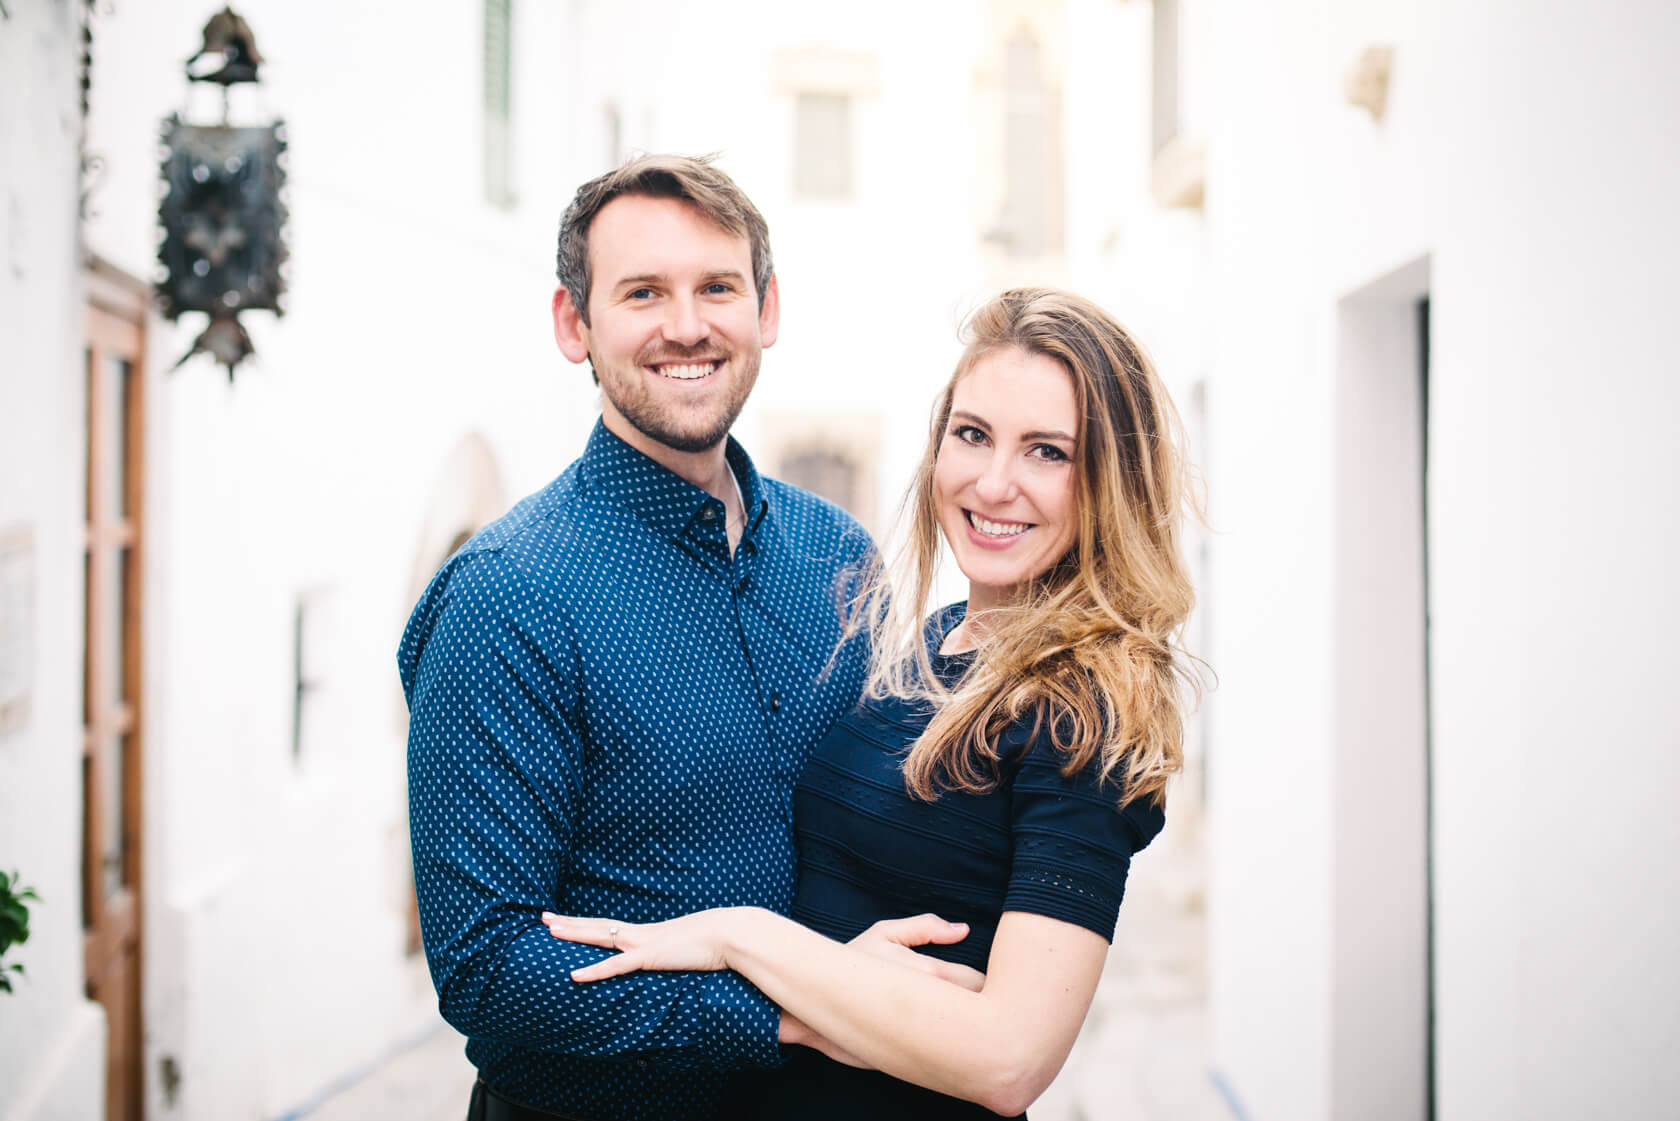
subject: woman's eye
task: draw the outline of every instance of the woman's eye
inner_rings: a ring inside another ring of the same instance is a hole
[[[1068,454],[1057,446],[1048,444],[1039,444],[1030,449],[1030,454],[1048,462],[1065,462],[1069,460]]]
[[[952,436],[967,444],[975,445],[985,442],[985,433],[973,425],[955,425],[950,431]]]

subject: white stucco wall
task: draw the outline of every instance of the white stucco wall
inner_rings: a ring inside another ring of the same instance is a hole
[[[82,566],[85,463],[85,373],[80,356],[84,334],[80,265],[76,250],[79,110],[76,11],[66,0],[26,0],[8,5],[9,18],[0,23],[0,414],[0,539],[22,531],[32,541],[27,612],[0,625],[7,656],[27,659],[28,709],[20,724],[0,733],[0,868],[17,874],[42,897],[30,907],[30,940],[6,955],[27,970],[0,999],[0,1117],[28,1121],[94,1117],[102,1103],[104,1020],[99,1008],[85,1001],[81,925],[81,780]]]
[[[267,61],[262,89],[235,91],[234,115],[284,116],[290,129],[290,287],[286,317],[247,316],[259,356],[233,383],[202,357],[167,375],[203,322],[154,323],[149,652],[147,1067],[151,1115],[272,1117],[297,1107],[436,1019],[422,962],[402,956],[408,870],[403,761],[405,720],[393,659],[417,567],[432,504],[447,499],[446,458],[474,432],[488,445],[510,501],[552,478],[580,447],[595,410],[585,375],[558,360],[548,330],[553,224],[560,206],[547,105],[564,73],[547,63],[554,34],[543,6],[521,6],[515,209],[486,206],[479,183],[480,13],[477,4],[447,5],[422,20],[389,20],[373,5],[242,4]],[[194,119],[214,119],[215,96],[187,88],[178,70],[208,13],[196,4],[122,5],[98,19],[90,146],[108,161],[87,228],[89,246],[131,271],[150,276],[155,235],[158,119],[186,105]],[[292,753],[294,608],[309,602],[311,692],[299,758]],[[322,49],[321,27],[332,27],[354,50]],[[180,1074],[172,1094],[156,1074],[166,1058]]]
[[[1675,382],[1664,369],[1666,306],[1680,291],[1674,264],[1680,228],[1671,208],[1680,162],[1654,122],[1680,88],[1665,60],[1680,31],[1667,6],[1331,4],[1320,1],[1221,7],[1217,36],[1200,41],[1221,86],[1210,151],[1207,222],[1216,282],[1209,474],[1213,500],[1212,659],[1223,681],[1209,708],[1221,749],[1213,761],[1212,1001],[1218,1066],[1254,1119],[1327,1119],[1383,1075],[1348,1066],[1349,1013],[1335,988],[1338,828],[1335,792],[1354,747],[1335,735],[1336,541],[1352,530],[1333,502],[1340,467],[1332,421],[1350,369],[1337,360],[1338,301],[1412,260],[1429,261],[1432,314],[1430,528],[1437,1117],[1462,1119],[1662,1115],[1680,1087],[1668,1055],[1680,1030],[1680,978],[1671,958],[1680,912],[1665,884],[1676,882],[1680,832],[1665,802],[1676,773],[1674,692],[1658,680],[1679,608],[1665,577],[1676,550]],[[1342,73],[1372,43],[1396,46],[1388,113],[1379,125],[1341,100]]]

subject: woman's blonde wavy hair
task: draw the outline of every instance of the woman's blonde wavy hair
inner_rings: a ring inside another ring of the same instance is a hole
[[[873,645],[867,697],[904,696],[932,703],[934,715],[902,765],[908,790],[931,801],[941,789],[984,793],[998,781],[998,737],[1014,722],[1030,715],[1065,758],[1063,772],[1070,775],[1097,761],[1104,781],[1114,783],[1121,805],[1142,797],[1161,803],[1168,778],[1182,767],[1182,724],[1187,702],[1199,695],[1200,681],[1178,639],[1195,597],[1179,547],[1181,512],[1194,509],[1177,416],[1158,375],[1131,336],[1101,308],[1077,295],[1043,287],[1005,291],[977,310],[964,325],[966,349],[935,404],[925,452],[899,516],[906,533],[891,562],[870,573],[848,614],[848,634],[868,630]],[[934,500],[934,468],[949,421],[955,387],[982,357],[1008,347],[1051,358],[1070,374],[1079,411],[1075,481],[1076,536],[1068,554],[1031,582],[1016,603],[975,616],[985,635],[971,670],[950,690],[931,671],[926,634],[931,591],[942,547]]]

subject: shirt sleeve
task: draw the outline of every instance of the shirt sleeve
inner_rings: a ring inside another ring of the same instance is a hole
[[[469,1037],[580,1056],[648,1058],[669,1065],[720,1069],[778,1064],[778,1009],[748,982],[732,972],[642,972],[586,985],[571,982],[570,972],[608,956],[602,949],[558,941],[541,925],[540,912],[556,907],[557,887],[568,873],[573,824],[584,786],[585,740],[579,733],[577,656],[538,585],[497,552],[458,554],[432,582],[411,617],[398,657],[410,710],[408,762],[411,836],[423,939],[443,1018]]]
[[[1148,845],[1164,826],[1163,810],[1149,800],[1135,800],[1120,810],[1118,792],[1112,783],[1099,783],[1096,761],[1069,777],[1060,773],[1065,757],[1052,745],[1048,731],[1043,731],[1023,752],[1013,786],[1011,801],[1013,848],[1011,876],[1002,910],[1039,914],[1080,925],[1111,941],[1132,856]]]

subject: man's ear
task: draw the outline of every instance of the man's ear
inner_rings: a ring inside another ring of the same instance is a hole
[[[555,339],[562,354],[572,363],[581,363],[589,357],[589,330],[571,296],[569,289],[562,285],[555,291],[552,301],[552,313]]]
[[[775,342],[779,331],[779,288],[776,274],[772,273],[767,288],[760,312],[760,347],[768,348]]]

